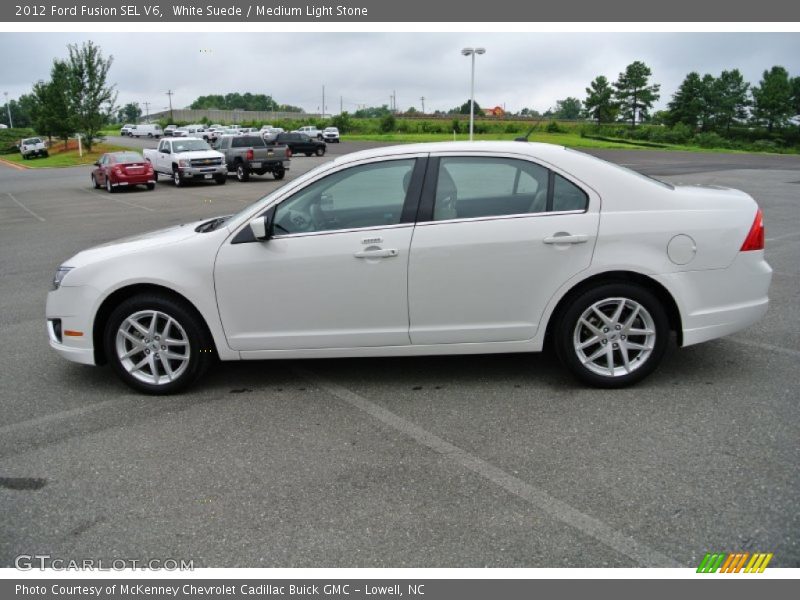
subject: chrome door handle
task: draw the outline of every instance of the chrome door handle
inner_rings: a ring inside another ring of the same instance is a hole
[[[586,243],[588,240],[588,235],[584,234],[579,234],[571,235],[568,234],[564,235],[556,235],[544,238],[542,243],[549,244],[575,244]]]
[[[375,250],[367,250],[359,251],[354,253],[354,257],[359,258],[384,258],[397,256],[399,253],[397,249],[379,249]]]

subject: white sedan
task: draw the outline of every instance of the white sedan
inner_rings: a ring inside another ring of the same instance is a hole
[[[411,144],[350,154],[322,165],[234,215],[140,235],[80,252],[58,268],[45,310],[51,347],[67,359],[88,365],[109,363],[123,380],[137,390],[155,394],[177,392],[196,380],[216,358],[231,360],[531,352],[553,347],[565,366],[584,383],[602,387],[621,387],[641,380],[659,365],[673,331],[680,346],[692,345],[739,331],[761,318],[767,310],[771,270],[764,258],[764,230],[760,208],[749,195],[729,188],[671,186],[579,152],[552,145],[517,142]]]

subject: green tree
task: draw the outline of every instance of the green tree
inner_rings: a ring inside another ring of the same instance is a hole
[[[589,87],[585,88],[587,96],[584,102],[584,110],[587,117],[595,120],[599,123],[606,123],[613,122],[616,118],[619,112],[619,107],[614,99],[614,91],[608,80],[605,76],[600,75],[591,82]]]
[[[356,118],[378,118],[390,114],[389,106],[385,104],[379,107],[363,107],[355,111],[353,116]]]
[[[331,125],[338,128],[341,134],[348,133],[351,131],[352,125],[352,121],[350,116],[347,111],[335,116],[331,119]]]
[[[41,81],[34,85],[32,94],[35,99],[33,113],[34,125],[38,133],[45,135],[50,139],[55,138],[62,140],[66,148],[67,141],[74,132],[74,117],[69,96],[69,67],[65,61],[54,59],[51,69],[49,82]]]
[[[470,115],[470,100],[467,100],[464,104],[451,110],[451,114],[459,114]],[[481,110],[482,110],[477,101],[474,101],[474,114],[476,115],[480,114]]]
[[[774,66],[769,70],[764,72],[758,86],[754,86],[752,90],[753,102],[753,115],[756,122],[767,126],[767,130],[771,133],[775,127],[783,127],[794,112],[792,86],[786,69],[781,66]]]
[[[715,119],[718,127],[729,131],[732,124],[747,118],[747,109],[750,104],[748,97],[749,83],[745,82],[741,73],[737,68],[730,71],[723,71],[715,82],[717,105]]]
[[[69,44],[68,73],[68,86],[74,118],[75,131],[83,137],[87,150],[91,151],[93,145],[107,120],[107,114],[113,110],[117,95],[114,86],[107,83],[108,72],[113,62],[113,55],[105,59],[100,48],[91,41],[87,41],[80,46],[76,44]]]
[[[614,83],[615,93],[615,98],[619,103],[623,119],[630,122],[634,128],[636,123],[647,118],[648,111],[660,97],[660,84],[650,84],[649,79],[652,74],[651,69],[644,63],[640,61],[635,61],[626,67],[625,71],[619,74],[618,80]]]
[[[120,111],[120,116],[122,121],[133,124],[137,124],[142,115],[142,111],[138,103],[127,103]]]
[[[578,98],[572,97],[568,97],[557,101],[556,108],[556,114],[557,118],[569,120],[574,120],[580,118],[582,111],[582,103]]]
[[[792,78],[792,85],[793,107],[795,115],[800,115],[800,76]]]
[[[682,123],[693,129],[697,129],[703,110],[704,95],[703,88],[703,81],[697,72],[691,72],[686,76],[668,104],[668,123],[671,127],[678,123]]]

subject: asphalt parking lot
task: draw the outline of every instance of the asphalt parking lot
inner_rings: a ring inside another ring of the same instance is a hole
[[[549,355],[512,355],[223,363],[187,395],[155,399],[130,392],[107,368],[82,367],[60,359],[48,348],[43,307],[54,269],[69,256],[90,245],[172,224],[233,212],[279,186],[269,175],[227,185],[199,184],[178,190],[163,180],[153,192],[133,190],[111,195],[90,187],[88,168],[17,171],[0,165],[0,364],[0,566],[13,566],[16,555],[40,553],[62,558],[193,559],[196,566],[321,567],[576,567],[696,566],[706,552],[758,551],[775,553],[771,566],[800,567],[800,417],[797,369],[800,347],[800,157],[607,151],[596,154],[670,181],[735,186],[757,197],[766,214],[768,260],[775,270],[768,316],[748,330],[721,340],[670,352],[659,371],[632,390],[600,391],[578,386]],[[294,158],[288,180],[330,158]],[[329,156],[373,145],[347,142],[329,147]]]

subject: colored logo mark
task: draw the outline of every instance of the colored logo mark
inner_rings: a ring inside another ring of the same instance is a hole
[[[706,553],[696,572],[699,573],[737,573],[741,572],[748,573],[763,573],[773,556],[773,553],[745,553]]]

